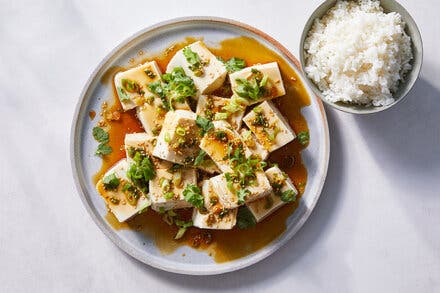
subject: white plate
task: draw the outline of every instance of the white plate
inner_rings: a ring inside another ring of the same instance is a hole
[[[92,179],[93,175],[100,169],[101,159],[93,155],[96,145],[90,133],[96,123],[88,118],[89,111],[99,109],[103,98],[112,96],[112,88],[100,82],[102,75],[113,66],[123,66],[129,63],[129,59],[134,56],[141,50],[145,52],[161,52],[171,44],[182,40],[186,37],[203,37],[205,42],[209,45],[217,43],[225,39],[242,36],[252,37],[280,55],[301,75],[297,59],[280,44],[264,33],[250,26],[230,20],[210,17],[193,17],[175,19],[152,26],[137,33],[114,49],[98,66],[89,79],[83,90],[76,109],[71,132],[71,158],[73,174],[81,199],[95,222],[105,234],[120,248],[133,257],[147,264],[170,272],[199,275],[218,274],[237,270],[258,262],[277,250],[293,236],[305,222],[317,202],[325,180],[329,157],[329,140],[327,120],[322,103],[312,93],[303,81],[311,98],[311,105],[303,109],[303,114],[307,121],[310,132],[310,144],[301,154],[308,173],[308,179],[306,189],[295,212],[288,218],[286,231],[274,241],[265,247],[245,257],[225,263],[218,264],[207,254],[185,246],[169,255],[162,255],[155,246],[153,241],[142,234],[131,230],[115,230],[104,220],[107,210],[104,202],[95,189]],[[182,252],[187,255],[182,258]]]

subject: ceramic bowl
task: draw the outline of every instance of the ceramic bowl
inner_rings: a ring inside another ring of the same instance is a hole
[[[392,0],[381,0],[381,5],[386,13],[391,12],[396,12],[400,14],[406,25],[405,30],[412,42],[412,53],[413,51],[412,69],[405,76],[404,80],[400,83],[397,91],[393,94],[394,102],[388,105],[382,106],[366,106],[340,102],[331,102],[325,99],[321,91],[314,83],[311,79],[306,76],[306,81],[315,94],[324,102],[328,105],[342,111],[355,114],[368,114],[383,111],[392,107],[404,99],[414,85],[420,73],[423,59],[423,48],[421,34],[415,22],[406,9],[396,1]],[[315,20],[322,17],[336,4],[337,0],[327,0],[322,3],[311,15],[305,25],[301,37],[299,52],[301,65],[304,73],[305,61],[305,56],[304,43]]]

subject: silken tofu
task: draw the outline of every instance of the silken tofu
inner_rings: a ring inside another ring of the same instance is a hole
[[[194,226],[204,229],[217,229],[221,230],[232,229],[236,223],[237,209],[226,209],[222,207],[218,200],[218,197],[212,188],[210,180],[204,180],[202,183],[202,193],[205,202],[206,210],[200,211],[196,208],[194,209],[192,218]]]
[[[126,152],[126,157],[129,164],[133,162],[133,157],[136,151],[140,151],[144,154],[149,156],[153,163],[155,168],[159,168],[166,169],[171,167],[173,163],[166,161],[162,160],[151,156],[156,142],[156,138],[146,133],[132,133],[125,135],[124,143],[124,147]]]
[[[191,184],[197,185],[197,179],[196,170],[191,168],[181,167],[175,170],[169,169],[157,169],[155,179],[150,180],[149,187],[150,197],[152,204],[152,209],[158,211],[163,211],[175,209],[191,207],[191,204],[184,200],[183,191],[186,185]]]
[[[117,90],[119,99],[124,110],[128,110],[144,104],[146,98],[155,95],[149,91],[147,86],[149,83],[161,80],[161,72],[156,62],[155,61],[151,61],[128,70],[116,74],[114,80],[115,86]]]
[[[267,151],[271,152],[276,150],[294,140],[296,136],[294,132],[287,121],[271,101],[266,101],[258,105],[243,118],[243,120],[247,126],[254,134],[259,142]]]
[[[280,193],[292,190],[296,198],[298,192],[294,185],[288,176],[282,171],[277,167],[272,167],[265,171],[265,173],[268,178],[270,183],[273,187],[273,192],[269,195],[247,204],[247,206],[254,216],[258,222],[262,221],[265,218],[274,212],[286,203],[281,198]]]
[[[277,62],[273,62],[264,64],[259,64],[249,67],[247,67],[239,71],[229,74],[231,85],[233,91],[240,96],[242,96],[239,91],[240,80],[245,80],[256,86],[261,85],[261,81],[264,80],[264,94],[258,97],[252,98],[247,97],[250,104],[254,104],[265,100],[274,98],[285,95],[285,90],[279,68]],[[258,85],[253,83],[257,77],[260,81]]]
[[[164,106],[161,99],[158,97],[153,95],[145,98],[145,103],[141,105],[136,108],[137,116],[141,123],[146,133],[153,136],[157,136],[160,132],[163,124],[166,113],[168,112]],[[182,103],[174,102],[173,105],[174,109],[187,110],[191,110],[189,106],[186,102]]]
[[[226,68],[223,63],[216,58],[207,48],[203,42],[198,41],[178,51],[170,61],[167,67],[167,73],[171,72],[176,67],[182,67],[186,74],[193,79],[194,83],[200,94],[206,94],[215,90],[221,86],[226,78],[227,72]],[[185,56],[184,52],[188,47],[192,52],[196,53],[200,61],[200,68],[194,68],[193,64],[190,63]]]
[[[122,159],[106,172],[103,178],[99,180],[96,186],[97,190],[105,200],[110,210],[115,216],[119,222],[123,222],[127,220],[149,206],[150,205],[150,201],[148,197],[130,183],[126,175],[128,168],[128,164],[126,159]],[[114,176],[119,180],[119,184],[114,188],[106,188],[104,183],[107,176]],[[137,201],[133,202],[133,198],[135,198],[138,197]],[[123,188],[127,185],[132,187],[128,188]]]
[[[197,209],[194,209],[192,218],[193,226],[204,229],[208,229],[227,230],[231,229],[235,226],[236,222],[237,212],[238,209],[226,209],[219,214],[211,213],[208,212],[202,213]]]
[[[224,98],[216,96],[210,95],[203,95],[199,97],[196,112],[197,115],[207,118],[211,120],[224,120],[230,124],[234,129],[238,130],[241,126],[242,120],[244,113],[244,108],[233,113],[228,112],[224,107],[229,105],[232,99],[228,98]]]
[[[153,156],[179,164],[191,164],[199,153],[200,130],[196,123],[196,114],[190,111],[182,110],[178,110],[174,111],[171,111],[166,114],[162,129],[157,139],[156,145],[153,151]]]
[[[154,143],[155,145],[156,138],[153,137],[146,133],[129,133],[131,134],[126,134],[124,140],[124,146],[126,153],[126,157],[129,162],[133,159],[131,157],[133,149],[134,150],[138,149],[142,150],[145,154],[150,155],[151,155],[154,148]]]
[[[241,149],[245,157],[248,157],[252,154],[246,146],[242,141],[240,135],[233,129],[231,125],[224,121],[214,121],[213,123],[214,127],[201,139],[200,144],[200,148],[206,152],[212,159],[218,167],[222,172],[232,172],[230,165],[230,160],[227,153],[233,153],[237,148]]]
[[[262,161],[266,160],[269,155],[269,153],[258,141],[255,136],[250,130],[246,129],[241,129],[240,132],[242,139],[245,144],[252,153],[253,155],[259,157]]]
[[[235,186],[236,190],[232,191],[228,188],[227,180],[225,174],[220,174],[210,179],[213,189],[217,195],[220,203],[224,208],[229,209],[233,209],[238,207],[243,204],[238,203],[239,199],[237,195],[237,190],[240,189]],[[268,195],[272,192],[272,188],[264,172],[260,171],[255,173],[256,177],[255,184],[244,188],[249,191],[245,199],[245,202],[251,202],[260,198],[264,197]]]

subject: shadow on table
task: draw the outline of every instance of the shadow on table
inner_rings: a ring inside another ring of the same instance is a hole
[[[315,244],[319,243],[330,223],[340,199],[341,190],[340,180],[344,167],[343,163],[340,131],[332,114],[329,110],[328,117],[331,136],[331,154],[327,178],[320,198],[315,209],[302,229],[283,247],[278,251],[264,260],[250,267],[234,272],[216,276],[190,276],[173,274],[155,269],[147,266],[133,259],[136,264],[145,268],[145,270],[166,282],[170,282],[183,289],[203,289],[220,290],[235,289],[265,282],[293,266],[312,249]]]
[[[411,220],[417,234],[436,250],[440,248],[440,227],[437,220],[440,210],[438,202],[440,183],[440,90],[425,79],[420,78],[406,100],[387,111],[368,116],[357,116],[355,120],[369,148],[373,158],[382,169],[383,175],[390,183],[395,185],[395,189],[400,191],[396,198],[407,214],[407,218]],[[414,185],[421,186],[426,183],[431,185],[416,190]]]
[[[440,167],[440,91],[426,80],[421,77],[417,82],[407,98],[399,104],[389,110],[375,114],[369,115],[357,115],[355,120],[367,144],[378,163],[382,162],[386,160],[387,166],[392,169],[386,171],[398,172],[400,168],[410,169],[416,176],[429,175],[432,170]]]

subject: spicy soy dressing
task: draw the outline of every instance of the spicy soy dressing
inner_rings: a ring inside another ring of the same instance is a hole
[[[177,241],[174,237],[177,231],[177,227],[169,225],[162,220],[162,215],[150,210],[131,219],[125,223],[119,223],[111,212],[107,214],[106,219],[114,229],[132,229],[143,233],[154,241],[158,249],[165,254],[171,253],[181,246],[186,245],[206,252],[213,257],[216,262],[224,262],[243,257],[267,245],[281,235],[286,229],[286,220],[294,211],[298,203],[299,195],[297,201],[286,205],[281,208],[254,227],[243,230],[236,227],[231,230],[205,230],[193,227],[189,228],[183,238]],[[301,108],[310,104],[309,98],[295,71],[277,54],[253,39],[245,37],[239,37],[222,41],[217,48],[209,48],[213,54],[227,60],[234,56],[245,60],[248,66],[259,63],[266,63],[276,61],[279,65],[287,95],[273,100],[281,112],[288,120],[293,130],[297,133],[309,130],[306,121],[301,113]],[[104,157],[100,171],[93,178],[95,184],[111,166],[126,155],[123,147],[125,134],[144,131],[135,114],[135,110],[123,112],[117,96],[113,81],[114,75],[118,72],[128,68],[114,68],[108,70],[101,79],[102,83],[113,88],[113,94],[109,105],[105,105],[100,114],[115,113],[118,119],[106,121],[109,127],[110,145],[114,152]],[[297,139],[272,153],[269,158],[269,162],[278,164],[281,169],[288,174],[302,195],[307,181],[307,171],[302,161],[300,152],[305,146],[301,145]],[[146,58],[144,53],[140,52],[136,58],[131,59],[131,67],[149,60],[156,60],[163,73],[169,61],[176,52],[185,46],[197,40],[193,38],[187,38],[182,42],[174,44],[159,55]],[[189,219],[191,215],[191,211],[187,209],[180,212],[181,217]],[[221,96],[221,91],[215,93]]]

